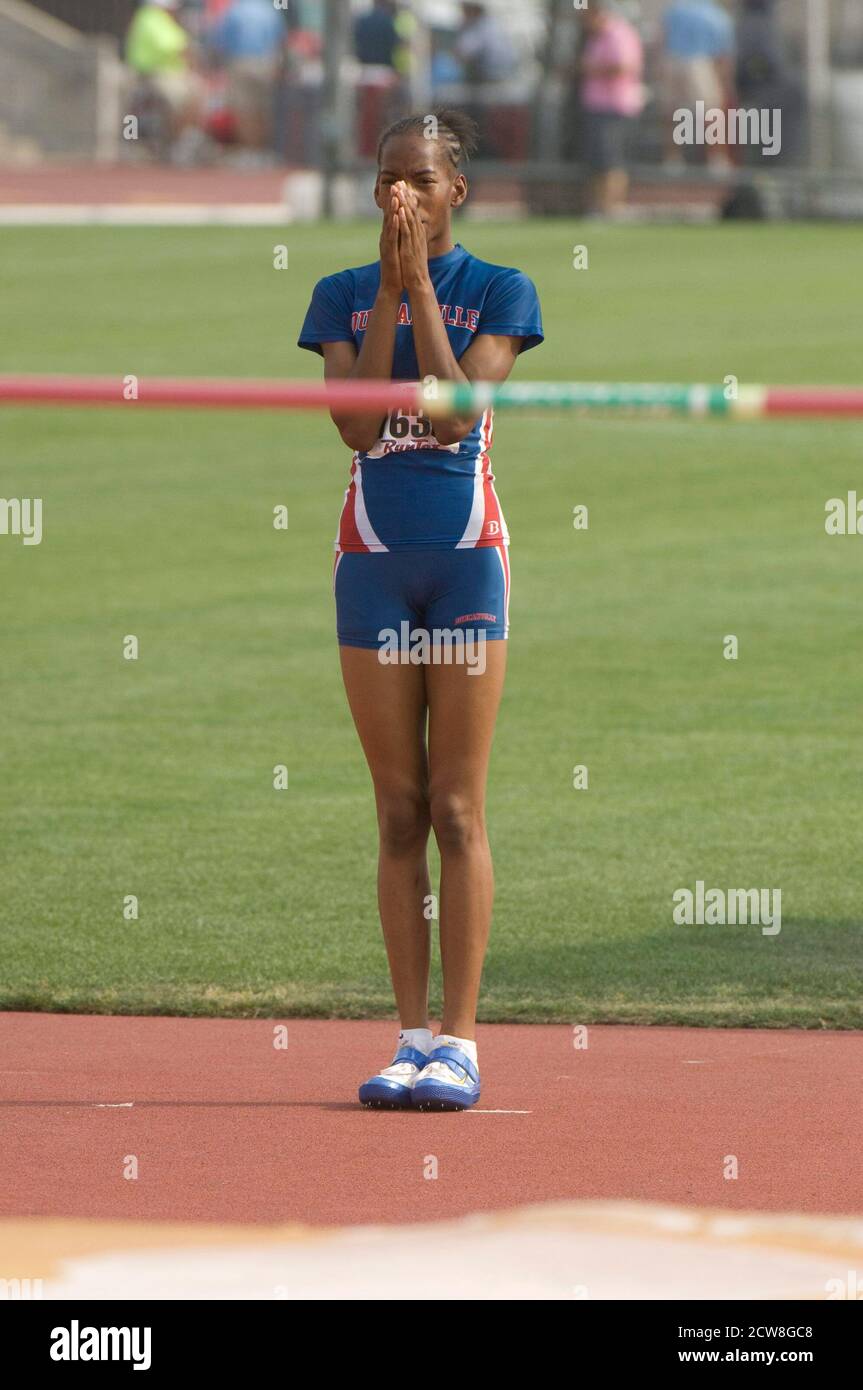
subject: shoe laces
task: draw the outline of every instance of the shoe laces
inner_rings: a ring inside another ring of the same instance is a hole
[[[459,1074],[446,1061],[435,1061],[431,1060],[425,1067],[422,1074],[423,1080],[441,1081],[456,1085],[462,1085],[471,1083],[468,1073]]]
[[[408,1077],[418,1074],[419,1068],[411,1061],[404,1060],[399,1062],[395,1062],[384,1068],[380,1074],[385,1077],[398,1079]]]

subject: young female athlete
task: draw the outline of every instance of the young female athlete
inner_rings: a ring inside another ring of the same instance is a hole
[[[373,779],[380,838],[378,880],[379,909],[401,1026],[395,1060],[359,1088],[360,1102],[372,1106],[462,1110],[476,1104],[480,1091],[475,1034],[476,1007],[492,909],[493,877],[484,813],[487,768],[504,676],[509,598],[508,538],[489,463],[493,412],[432,423],[425,414],[332,408],[333,422],[354,456],[335,547],[334,585],[341,664],[349,704]],[[534,285],[521,271],[484,262],[453,241],[450,219],[469,191],[461,165],[475,147],[476,127],[463,113],[440,109],[398,120],[379,139],[375,200],[383,215],[378,261],[326,276],[315,287],[298,344],[323,354],[325,379],[503,381],[520,352],[543,341],[540,310]],[[428,837],[433,829],[441,857],[439,907],[444,1003],[440,1032],[433,1037],[427,1016],[430,953]],[[468,634],[463,646],[450,644],[448,662],[434,634]],[[401,660],[382,660],[395,633]],[[457,659],[480,648],[483,661]]]

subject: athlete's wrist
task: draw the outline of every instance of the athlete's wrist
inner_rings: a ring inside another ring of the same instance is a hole
[[[412,299],[417,300],[427,295],[436,301],[434,287],[426,269],[414,278],[406,279],[405,288]]]
[[[375,305],[382,305],[386,308],[392,308],[396,309],[400,303],[403,289],[394,285],[386,285],[381,283],[376,296]]]

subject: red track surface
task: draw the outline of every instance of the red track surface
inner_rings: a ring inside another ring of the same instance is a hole
[[[592,1026],[587,1050],[574,1051],[568,1027],[486,1025],[479,1034],[484,1091],[480,1110],[460,1115],[370,1112],[356,1106],[356,1084],[389,1059],[395,1027],[383,1022],[290,1021],[288,1051],[273,1048],[274,1021],[0,1014],[1,1214],[228,1221],[345,1223],[426,1220],[550,1199],[631,1198],[746,1209],[849,1213],[863,1211],[863,1124],[860,1101],[861,1037],[856,1033]],[[737,1181],[722,1176],[727,1154],[740,1163]],[[137,1180],[122,1176],[127,1154],[139,1160]],[[438,1160],[438,1180],[423,1178],[430,1155]],[[132,1108],[97,1108],[132,1101]]]
[[[140,163],[98,165],[83,163],[69,165],[47,163],[30,167],[12,166],[0,167],[0,204],[50,205],[55,204],[177,204],[280,203],[285,176],[293,171],[287,165],[259,171],[237,170],[222,166],[209,168],[190,169]]]
[[[164,205],[280,204],[285,178],[299,167],[285,165],[263,170],[240,170],[225,164],[202,168],[182,168],[139,162],[100,164],[82,162],[67,164],[53,161],[32,166],[0,165],[0,205]],[[726,184],[706,178],[703,183],[632,184],[630,203],[641,206],[676,205],[719,206],[729,191]],[[473,195],[480,201],[509,203],[517,210],[523,193],[518,179],[484,176],[475,182]],[[562,186],[560,211],[572,217],[572,190]]]

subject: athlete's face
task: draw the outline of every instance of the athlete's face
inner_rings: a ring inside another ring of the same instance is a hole
[[[381,210],[389,208],[393,185],[402,179],[415,194],[420,218],[425,227],[430,250],[434,255],[434,244],[449,236],[451,211],[463,202],[467,194],[467,182],[464,175],[456,171],[443,145],[435,139],[426,139],[421,133],[408,133],[388,139],[381,152],[381,159],[375,186],[375,202]]]

